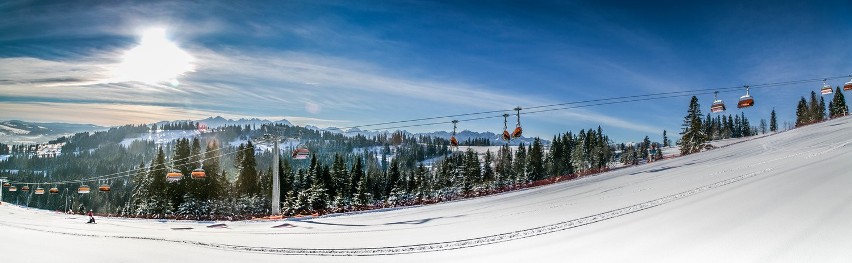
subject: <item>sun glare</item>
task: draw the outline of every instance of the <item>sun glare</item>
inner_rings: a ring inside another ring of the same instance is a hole
[[[179,83],[177,78],[184,74],[195,70],[194,59],[190,54],[180,48],[173,42],[167,39],[166,33],[165,29],[159,28],[146,30],[142,36],[139,45],[127,51],[123,54],[121,63],[114,72],[115,78],[119,81],[137,81],[149,83],[167,83],[175,86]]]

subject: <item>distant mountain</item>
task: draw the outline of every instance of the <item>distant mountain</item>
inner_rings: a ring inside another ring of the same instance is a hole
[[[240,125],[240,126],[249,125],[254,125],[259,126],[263,124],[273,123],[278,124],[282,124],[288,126],[294,126],[288,120],[284,119],[276,121],[272,121],[268,120],[255,118],[247,119],[242,118],[237,120],[230,119],[226,119],[220,116],[210,117],[205,119],[194,121],[196,122],[207,125],[207,127],[212,128],[227,126]]]
[[[38,123],[16,120],[0,121],[0,143],[9,144],[29,144],[44,143],[66,135],[71,135],[80,132],[93,132],[108,129],[105,127],[89,124],[50,123]]]

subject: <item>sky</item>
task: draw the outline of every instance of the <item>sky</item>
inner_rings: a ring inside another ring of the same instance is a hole
[[[0,120],[118,125],[173,120],[195,120],[208,117],[286,119],[297,125],[344,127],[485,111],[514,112],[510,109],[634,95],[718,88],[851,75],[852,66],[852,3],[823,1],[445,1],[186,1],[168,2],[146,1],[10,1],[0,2],[0,114]],[[663,129],[676,140],[691,97],[682,97],[604,105],[521,115],[525,135],[549,138],[557,133],[600,127],[617,142],[638,141],[647,135],[660,142]],[[797,99],[822,86],[821,80],[802,84],[751,90],[757,105],[741,111],[732,106],[745,91],[722,92],[719,97],[729,103],[729,114],[745,114],[754,126],[776,109],[780,124],[793,121]],[[502,132],[502,118],[459,122],[459,130]],[[441,123],[404,129],[415,132],[453,129],[449,118],[406,124]],[[708,113],[713,94],[700,94],[702,113]],[[829,85],[843,85],[847,79],[830,79]],[[456,118],[461,119],[500,115],[495,113]],[[360,129],[394,127],[388,124]]]

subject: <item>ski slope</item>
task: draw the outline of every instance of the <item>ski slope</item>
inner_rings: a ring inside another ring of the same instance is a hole
[[[852,135],[852,118],[843,118],[786,132],[733,144],[709,151],[536,188],[461,201],[417,207],[293,220],[224,222],[228,228],[207,228],[215,222],[166,221],[112,218],[99,218],[98,224],[85,224],[86,218],[5,205],[0,206],[0,257],[5,262],[27,262],[47,260],[62,262],[367,262],[528,262],[532,259],[561,262],[848,262],[852,257]]]

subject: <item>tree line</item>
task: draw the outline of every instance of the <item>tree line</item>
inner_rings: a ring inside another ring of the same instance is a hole
[[[845,116],[849,114],[849,110],[840,87],[836,87],[832,100],[828,103],[828,112],[826,112],[826,105],[823,96],[818,96],[815,91],[811,91],[809,99],[807,101],[803,95],[798,102],[796,109],[796,119],[795,126],[798,127],[823,121],[827,119]]]
[[[92,136],[77,135],[66,138],[67,144],[75,145],[59,156],[51,158],[15,154],[5,161],[0,161],[0,174],[16,181],[62,180],[75,179],[132,170],[130,176],[92,183],[93,194],[75,194],[76,185],[67,186],[59,195],[32,196],[32,192],[4,195],[5,200],[53,210],[62,210],[67,205],[78,212],[93,209],[97,212],[133,217],[201,219],[242,219],[269,214],[271,209],[272,173],[272,153],[268,147],[260,148],[249,139],[268,132],[275,132],[298,139],[300,145],[312,151],[310,160],[293,160],[286,154],[290,149],[285,148],[279,165],[281,206],[286,215],[341,212],[393,206],[430,203],[488,194],[526,187],[557,178],[570,178],[607,169],[619,156],[619,144],[613,143],[601,128],[562,133],[554,136],[549,146],[537,138],[529,145],[511,146],[505,145],[492,152],[450,151],[447,139],[428,136],[413,136],[401,133],[380,135],[369,138],[360,135],[349,137],[343,135],[288,126],[264,125],[260,127],[230,126],[189,138],[180,138],[164,145],[142,140],[122,145],[116,134],[99,134],[93,136],[110,139],[95,148],[85,149]],[[184,175],[182,181],[168,182],[165,175],[173,170]],[[206,179],[190,179],[191,171],[200,168],[205,171]],[[112,186],[111,193],[99,193],[95,190],[100,183]],[[136,125],[110,131],[125,134],[129,128],[144,130]]]

